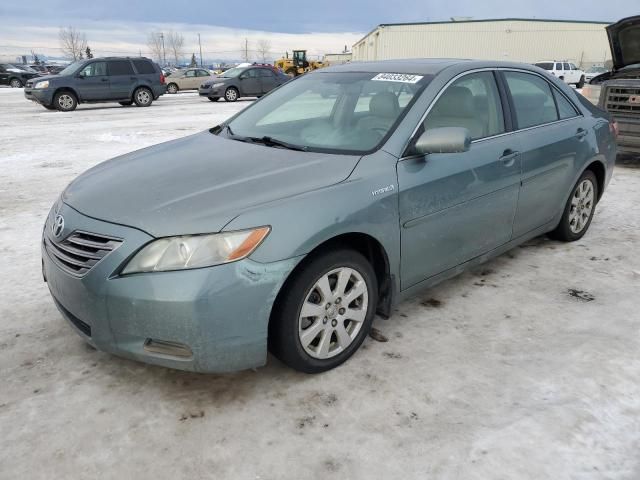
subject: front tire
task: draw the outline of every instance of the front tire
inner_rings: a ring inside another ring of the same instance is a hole
[[[239,91],[234,87],[229,87],[225,92],[224,97],[226,102],[236,102],[239,97]]]
[[[337,367],[353,355],[365,339],[371,327],[377,304],[377,281],[374,270],[366,258],[356,251],[341,249],[314,256],[306,260],[306,264],[289,278],[279,294],[269,327],[269,343],[271,352],[291,368],[308,373],[318,373]]]
[[[567,242],[576,241],[583,237],[590,225],[593,218],[598,197],[598,184],[595,174],[590,170],[586,170],[582,175],[575,185],[567,202],[560,222],[556,229],[549,234],[552,238]]]
[[[121,106],[131,106],[133,103],[133,101],[122,101],[118,102]]]
[[[63,91],[55,94],[54,97],[53,104],[57,110],[65,112],[72,111],[76,109],[77,105],[77,98],[72,92],[68,91]]]
[[[17,78],[14,78],[10,80],[10,86],[13,88],[19,88],[23,87],[23,84],[21,80]]]
[[[579,81],[576,85],[576,86],[578,89],[583,88],[583,87],[585,83],[585,77],[583,76],[582,75]]]
[[[167,87],[167,93],[172,94],[176,94],[179,90],[179,89],[178,85],[174,83],[170,83]]]
[[[138,107],[147,107],[151,105],[153,101],[153,93],[148,88],[144,87],[140,87],[135,90],[133,96],[133,100]]]
[[[208,97],[209,101],[213,102],[217,102],[219,99],[219,97]]]

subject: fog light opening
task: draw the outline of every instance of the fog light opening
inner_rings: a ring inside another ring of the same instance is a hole
[[[189,346],[176,342],[146,338],[143,349],[150,353],[160,354],[170,356],[184,358],[191,358],[193,355],[192,351]]]

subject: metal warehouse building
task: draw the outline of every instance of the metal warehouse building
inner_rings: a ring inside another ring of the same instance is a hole
[[[595,64],[601,65],[611,58],[605,27],[609,22],[597,22],[508,18],[488,20],[471,20],[393,24],[381,24],[352,46],[353,61],[379,60],[403,58],[436,57],[510,60],[531,63],[546,59],[569,60],[585,68]]]

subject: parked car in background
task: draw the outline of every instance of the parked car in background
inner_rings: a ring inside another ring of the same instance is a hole
[[[167,93],[174,94],[181,90],[198,90],[201,84],[215,77],[209,70],[202,68],[190,68],[188,69],[173,73],[167,81]]]
[[[631,154],[640,154],[640,16],[633,16],[621,20],[606,27],[612,55],[613,67],[611,71],[594,77],[588,85],[582,91],[583,95],[596,105],[610,113],[616,120],[619,131],[617,139],[620,152]]]
[[[609,114],[594,107],[564,83],[529,65],[505,62],[434,59],[353,63],[318,70],[292,80],[215,128],[103,162],[75,179],[55,202],[46,221],[41,240],[43,273],[56,306],[72,328],[97,349],[141,361],[184,370],[219,372],[257,367],[267,362],[267,348],[290,367],[306,372],[321,372],[340,365],[355,353],[369,332],[375,312],[389,317],[396,303],[545,232],[562,241],[576,241],[586,234],[614,167],[616,146]]]
[[[66,66],[56,65],[45,65],[45,66],[48,70],[50,75],[53,75],[58,74],[67,67]]]
[[[232,68],[226,71],[221,75],[205,82],[199,87],[199,94],[206,97],[211,101],[218,101],[221,97],[230,102],[234,102],[242,97],[251,96],[260,97],[291,79],[286,75],[277,71],[271,66],[249,66]]]
[[[30,69],[35,71],[41,75],[48,75],[52,73],[43,65],[38,65],[34,64],[29,66]]]
[[[585,71],[585,82],[588,83],[595,77],[602,74],[602,73],[606,73],[608,70],[603,66],[593,66],[591,67]]]
[[[575,66],[575,64],[566,61],[551,60],[553,61],[545,61],[537,62],[535,65],[545,70],[550,74],[562,80],[566,83],[575,85],[578,88],[582,88],[585,82],[585,72]]]
[[[41,77],[28,81],[24,92],[26,98],[42,105],[47,109],[65,111],[73,111],[79,103],[117,102],[124,106],[135,104],[141,107],[149,106],[166,91],[165,79],[158,65],[145,57],[109,57],[83,60],[72,63],[57,75]]]
[[[24,86],[28,80],[39,76],[38,72],[33,71],[29,72],[12,64],[0,63],[0,85],[8,85],[14,88],[19,88]]]

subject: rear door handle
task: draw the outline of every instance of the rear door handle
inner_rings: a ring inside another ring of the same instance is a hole
[[[588,132],[584,129],[582,128],[578,128],[578,129],[575,136],[578,138],[582,138],[586,136]]]
[[[503,155],[498,159],[507,167],[511,167],[515,163],[515,159],[520,155],[520,152],[509,149],[508,149],[503,152]]]
[[[107,82],[110,80],[107,78],[102,78],[101,81],[103,82]]]

